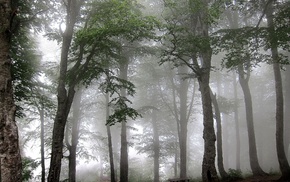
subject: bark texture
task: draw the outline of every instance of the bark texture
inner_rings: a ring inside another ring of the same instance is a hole
[[[0,181],[11,182],[22,182],[21,176],[22,166],[19,145],[18,129],[15,120],[15,115],[16,107],[14,103],[13,97],[13,93],[11,71],[12,61],[9,56],[10,46],[10,41],[12,34],[11,30],[11,26],[13,19],[11,8],[11,0],[2,0],[0,3],[0,160],[1,168],[0,173],[1,178]]]
[[[203,118],[203,124],[204,128],[203,132],[204,146],[204,153],[202,165],[202,179],[204,182],[213,181],[219,181],[215,165],[216,150],[215,143],[216,139],[213,121],[213,113],[212,102],[210,94],[210,89],[209,84],[211,65],[211,57],[212,53],[209,43],[205,42],[204,48],[200,52],[202,64],[198,73],[198,80],[200,88],[201,96],[202,100]],[[209,29],[207,20],[208,14],[208,1],[201,1],[203,9],[199,13],[200,28],[201,30],[199,33],[201,37],[208,41],[209,36]]]

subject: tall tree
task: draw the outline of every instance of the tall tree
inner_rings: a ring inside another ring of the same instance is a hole
[[[204,154],[202,168],[202,177],[203,181],[219,181],[215,165],[215,155],[216,157],[215,143],[216,139],[213,122],[212,101],[211,102],[209,82],[211,67],[211,61],[212,51],[210,46],[209,27],[214,17],[210,15],[209,10],[210,5],[208,1],[194,0],[189,0],[182,3],[173,1],[164,1],[166,6],[168,6],[174,19],[166,18],[168,28],[166,36],[168,43],[165,44],[166,48],[164,52],[164,61],[175,61],[175,65],[179,66],[179,61],[188,66],[192,72],[192,75],[197,78],[199,84],[202,100],[203,116],[204,132],[203,130],[204,148]],[[181,13],[176,11],[179,7],[175,5],[181,5],[186,16],[177,16]]]
[[[258,158],[256,140],[254,124],[253,108],[252,97],[249,85],[250,74],[251,72],[251,67],[256,64],[260,61],[259,56],[255,57],[252,56],[256,53],[256,49],[251,47],[249,40],[242,42],[242,45],[240,40],[234,44],[236,46],[228,47],[226,51],[231,52],[226,55],[226,60],[225,65],[229,68],[236,67],[239,77],[239,82],[243,92],[245,105],[248,137],[249,147],[250,166],[254,175],[267,175],[262,169],[259,163]],[[238,35],[239,22],[238,15],[236,11],[226,11],[226,15],[230,25],[230,30],[231,34],[235,35],[243,39],[243,37],[243,36]],[[247,17],[243,23],[247,24]],[[250,49],[247,51],[244,49]],[[253,52],[250,54],[249,52]]]
[[[246,65],[246,74],[244,71],[244,64],[238,65],[239,81],[243,91],[246,113],[246,117],[248,133],[249,148],[250,164],[252,171],[254,175],[264,175],[266,174],[262,169],[259,163],[258,158],[257,152],[256,141],[254,125],[253,111],[252,98],[249,86],[250,71],[249,60],[247,60]]]
[[[0,26],[1,24],[0,33],[0,87],[0,134],[1,132],[0,141],[0,156],[1,154],[0,162],[1,166],[0,173],[0,181],[15,182],[19,182],[22,180],[21,177],[22,168],[20,152],[19,146],[18,129],[15,121],[15,117],[16,107],[14,103],[13,96],[12,80],[11,71],[12,62],[10,53],[12,33],[13,21],[17,13],[17,7],[13,7],[16,9],[11,8],[12,1],[8,0],[4,0],[0,2]]]
[[[266,15],[270,40],[269,39],[270,45],[270,47],[272,55],[273,67],[275,83],[276,103],[276,147],[279,165],[282,173],[280,180],[281,181],[289,180],[290,178],[290,167],[285,153],[284,142],[284,104],[283,91],[282,80],[279,61],[279,55],[278,50],[277,39],[275,29],[274,20],[273,1],[271,0],[266,4]]]
[[[120,168],[120,182],[128,182],[128,171],[129,167],[128,160],[128,148],[127,133],[127,129],[126,120],[122,120],[121,123],[121,145]],[[129,61],[127,56],[125,56],[125,60],[121,60],[120,63],[120,79],[125,80],[127,81],[128,77],[128,69]],[[120,96],[126,98],[126,90],[125,88],[121,88],[121,91]]]
[[[63,156],[62,150],[63,146],[64,132],[67,119],[71,106],[75,92],[73,84],[68,91],[66,86],[67,78],[68,60],[68,56],[71,44],[74,31],[75,24],[78,16],[82,1],[74,0],[69,0],[65,2],[66,14],[65,24],[66,26],[64,31],[62,34],[62,44],[61,51],[60,66],[57,91],[58,97],[58,101],[57,112],[55,118],[53,129],[52,143],[51,150],[51,157],[49,173],[48,178],[48,182],[52,182],[59,181],[61,168],[61,160]]]

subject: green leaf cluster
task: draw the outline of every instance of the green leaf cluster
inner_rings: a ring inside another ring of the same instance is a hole
[[[141,12],[138,10],[137,5],[132,2],[128,0],[121,1],[115,0],[107,0],[105,1],[92,3],[92,8],[96,11],[92,11],[90,19],[87,28],[79,30],[77,33],[77,42],[85,42],[91,45],[96,44],[99,48],[106,47],[112,47],[113,42],[119,40],[124,39],[129,42],[138,41],[145,39],[151,39],[155,37],[155,30],[158,25],[158,21],[154,17],[148,16],[142,16]]]
[[[125,97],[120,96],[115,98],[110,101],[109,106],[113,107],[114,109],[114,113],[111,115],[109,117],[107,121],[106,125],[110,125],[110,126],[120,122],[127,121],[127,117],[128,117],[134,120],[135,119],[139,116],[141,116],[136,110],[128,106],[127,103],[131,103],[129,104],[133,103]]]
[[[27,181],[28,182],[33,176],[33,172],[40,164],[40,162],[34,160],[28,157],[24,157],[23,159],[22,157],[22,168],[23,166],[22,177],[24,179],[21,179],[25,182]]]

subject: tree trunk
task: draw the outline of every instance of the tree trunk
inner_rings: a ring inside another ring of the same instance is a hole
[[[247,70],[247,77],[245,78],[243,66],[242,64],[238,66],[239,80],[241,86],[243,91],[246,113],[247,126],[248,134],[249,149],[250,163],[251,169],[253,173],[253,175],[258,175],[258,176],[267,174],[262,170],[259,163],[258,160],[256,145],[255,131],[254,128],[253,116],[252,99],[249,86],[248,84],[249,76],[249,70]]]
[[[40,118],[41,124],[41,132],[40,136],[41,146],[41,181],[44,182],[45,182],[45,157],[44,142],[44,110],[42,104],[40,109],[39,107]]]
[[[240,135],[239,124],[238,101],[237,86],[236,77],[236,73],[234,72],[233,80],[234,92],[234,114],[235,126],[236,142],[236,170],[240,170]]]
[[[285,112],[284,127],[284,131],[290,131],[290,114],[287,113],[290,111],[290,66],[288,65],[286,66],[286,70],[285,85],[285,103],[284,114]],[[290,155],[289,157],[290,149],[290,132],[284,132],[284,145],[285,149],[286,157],[288,157],[288,162],[290,159]]]
[[[76,180],[76,162],[77,148],[79,137],[80,118],[81,98],[81,89],[79,89],[76,93],[73,103],[72,107],[73,111],[72,125],[71,138],[71,143],[68,147],[69,151],[69,182],[75,182]]]
[[[211,51],[210,44],[205,42],[204,45],[207,48],[203,48],[200,53],[202,62],[201,69],[198,73],[198,80],[200,88],[201,96],[202,100],[203,118],[203,124],[204,128],[203,132],[204,146],[204,153],[202,165],[202,179],[204,182],[213,181],[219,181],[215,165],[216,150],[215,143],[216,139],[213,121],[213,117],[212,102],[210,95],[210,89],[209,84],[211,65],[211,57],[212,53]],[[200,27],[201,31],[199,32],[200,36],[205,39],[209,38],[208,32],[209,32],[208,22],[206,21],[208,16],[208,1],[201,1],[201,7],[205,7],[199,13]],[[199,64],[194,63],[197,65]]]
[[[51,157],[49,173],[48,178],[48,182],[54,182],[59,181],[61,168],[61,162],[63,155],[62,151],[63,147],[64,132],[68,114],[70,110],[74,95],[75,91],[74,90],[74,85],[70,86],[69,91],[67,91],[66,86],[67,71],[68,59],[68,55],[72,39],[73,31],[77,16],[80,8],[78,0],[67,0],[66,11],[67,14],[66,19],[66,28],[62,35],[62,46],[61,51],[60,70],[59,74],[57,94],[58,94],[57,100],[58,102],[57,111],[54,122],[53,131],[52,142]]]
[[[213,124],[213,117],[211,101],[210,95],[209,80],[209,73],[210,67],[211,66],[207,67],[207,71],[202,74],[199,79],[200,90],[202,99],[203,117],[203,121],[204,129],[203,133],[204,145],[204,153],[202,167],[202,178],[204,182],[214,181],[218,181],[217,170],[216,172],[215,163],[215,157],[216,153],[215,144],[216,138],[214,129]],[[204,58],[204,60],[208,65],[209,63],[210,65],[208,57],[206,62]]]
[[[221,116],[218,104],[216,97],[216,94],[215,96],[210,88],[210,93],[212,101],[215,111],[216,124],[217,132],[217,157],[218,169],[220,174],[223,179],[226,179],[228,176],[224,168],[223,161],[223,156],[222,139],[222,131]]]
[[[277,45],[277,41],[273,19],[273,2],[271,1],[268,6],[267,9],[266,14],[270,37],[271,49],[273,64],[274,75],[275,81],[276,103],[276,147],[278,159],[279,164],[282,175],[280,179],[281,181],[288,180],[290,179],[290,167],[285,153],[284,144],[284,110],[282,81],[280,68],[278,50]]]
[[[110,165],[110,170],[111,182],[116,182],[115,170],[114,163],[114,157],[113,152],[112,139],[111,130],[109,125],[106,126],[106,127],[108,138],[109,157]],[[109,103],[109,93],[106,93],[106,121],[107,121],[109,117],[109,112],[110,114],[108,105]]]
[[[180,84],[179,96],[180,100],[179,121],[179,127],[180,131],[178,132],[179,136],[180,157],[180,178],[186,178],[187,176],[187,126],[188,122],[187,111],[187,98],[188,86],[189,84],[188,79],[184,80],[184,75],[188,73],[188,67],[184,65],[179,67],[179,71],[180,79],[179,78]]]
[[[159,182],[159,170],[160,166],[159,162],[160,154],[160,149],[159,134],[158,129],[157,118],[156,111],[154,110],[152,110],[152,117],[153,133],[153,142],[154,158],[154,182]]]
[[[177,137],[175,143],[175,144],[174,148],[175,146],[174,150],[175,148],[174,159],[174,167],[173,165],[174,169],[174,177],[177,177],[178,171],[178,148],[177,144],[178,146]]]
[[[11,0],[2,0],[0,3],[0,68],[0,161],[1,167],[0,171],[1,177],[0,181],[7,182],[21,182],[22,180],[21,171],[22,173],[22,167],[19,144],[18,130],[15,119],[15,115],[16,107],[14,103],[13,97],[13,93],[11,71],[12,61],[9,56],[10,46],[10,42],[12,31],[10,28],[13,20],[12,16],[11,4]]]
[[[127,136],[126,121],[122,121],[121,124],[121,147],[120,166],[120,182],[128,182],[128,147]],[[128,64],[127,60],[126,62],[122,63],[120,63],[120,78],[124,80],[127,80]],[[126,90],[127,89],[123,88],[121,90],[121,95],[122,97],[126,97]]]

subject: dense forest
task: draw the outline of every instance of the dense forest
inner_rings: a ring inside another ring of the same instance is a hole
[[[63,181],[74,182],[117,182],[202,181],[206,182],[229,181],[290,181],[290,69],[289,65],[290,47],[290,0],[284,0],[61,0],[29,0],[0,0],[0,182],[44,181],[53,182]]]

